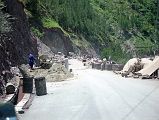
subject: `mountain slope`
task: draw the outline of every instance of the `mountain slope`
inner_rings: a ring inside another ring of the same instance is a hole
[[[47,0],[47,2],[44,0],[33,0],[25,3],[26,7],[31,14],[30,19],[34,21],[38,19],[43,27],[43,19],[48,19],[55,21],[69,33],[74,33],[78,35],[82,34],[87,40],[91,42],[93,46],[100,51],[104,57],[112,56],[112,59],[119,60],[117,54],[122,54],[122,59],[130,57],[137,55],[142,56],[147,54],[151,55],[155,49],[156,50],[158,46],[155,44],[159,42],[158,37],[158,23],[157,25],[158,17],[158,9],[159,7],[156,0],[86,0]]]

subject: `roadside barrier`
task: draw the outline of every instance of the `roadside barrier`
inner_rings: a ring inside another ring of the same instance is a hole
[[[20,79],[24,80],[23,81],[23,93],[32,93],[33,89],[33,77],[25,77]]]
[[[105,64],[105,70],[110,70],[108,71],[112,70],[112,64]]]
[[[39,96],[46,95],[47,94],[46,83],[45,77],[37,77],[36,79],[35,77],[35,81],[36,95]]]

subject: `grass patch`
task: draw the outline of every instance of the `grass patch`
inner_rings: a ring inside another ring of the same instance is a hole
[[[40,38],[44,37],[42,36],[45,34],[38,29],[34,27],[31,27],[31,31],[36,37]]]
[[[22,5],[27,5],[25,4],[29,1],[27,0],[17,0],[22,3],[24,4]]]
[[[53,19],[49,18],[44,18],[43,20],[42,18],[43,27],[48,28],[57,28],[61,29],[66,36],[70,36],[69,35],[57,22]]]

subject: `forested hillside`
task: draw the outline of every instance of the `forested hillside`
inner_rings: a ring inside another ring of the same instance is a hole
[[[157,52],[159,39],[158,38],[159,33],[158,32],[159,27],[158,24],[159,5],[157,4],[158,0],[18,0],[23,3],[25,7],[25,11],[29,19],[31,29],[34,34],[40,38],[43,37],[43,28],[52,28],[57,27],[61,29],[65,34],[71,37],[74,36],[78,36],[78,38],[84,37],[87,40],[92,43],[93,46],[98,50],[99,50],[102,57],[107,57],[111,56],[113,60],[122,61],[126,58],[128,58],[138,55],[136,56],[153,55],[155,50]]]

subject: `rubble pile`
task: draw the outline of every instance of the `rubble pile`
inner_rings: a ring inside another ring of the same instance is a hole
[[[125,65],[121,64],[117,64],[116,62],[112,61],[103,60],[97,59],[93,59],[91,62],[92,68],[94,69],[103,70],[107,70],[111,71],[111,70],[115,73],[117,74],[121,74],[122,77],[128,77],[141,78],[145,79],[143,78],[159,78],[159,57],[156,56],[153,61],[152,58],[133,58],[128,61]]]
[[[139,74],[143,76],[149,77],[153,74],[157,74],[153,77],[159,77],[158,76],[158,72],[157,72],[159,68],[159,57],[156,57],[153,61],[146,65],[142,70],[138,71]],[[156,76],[156,75],[157,75],[157,76]]]
[[[129,60],[125,65],[122,71],[118,72],[124,77],[134,77],[149,78],[158,78],[159,74],[158,76],[159,62],[159,57],[156,57],[153,61],[148,58],[134,58]]]
[[[58,82],[63,81],[69,78],[73,77],[73,74],[68,71],[61,63],[54,63],[50,69],[36,69],[31,72],[32,75],[34,75],[34,77],[45,77],[47,82]]]

